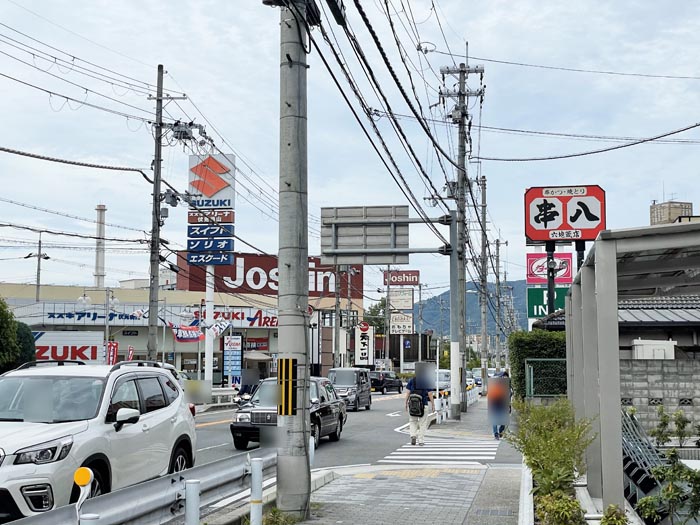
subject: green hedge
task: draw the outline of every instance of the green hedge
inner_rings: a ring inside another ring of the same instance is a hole
[[[521,399],[525,397],[525,360],[531,358],[566,358],[566,339],[565,332],[553,332],[535,329],[531,332],[520,331],[512,333],[508,340],[511,371],[511,383],[515,396]]]

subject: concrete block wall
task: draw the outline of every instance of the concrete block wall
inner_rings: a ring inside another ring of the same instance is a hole
[[[637,409],[637,417],[647,432],[656,426],[658,420],[656,403],[660,400],[666,412],[671,414],[679,409],[683,410],[692,421],[691,425],[700,424],[700,361],[683,359],[669,360],[644,360],[620,359],[620,374],[621,400],[624,407],[624,400],[631,400],[631,405]],[[690,400],[692,406],[681,406],[681,400]]]

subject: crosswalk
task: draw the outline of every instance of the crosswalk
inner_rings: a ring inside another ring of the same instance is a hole
[[[446,465],[460,466],[481,464],[494,460],[499,446],[500,441],[494,441],[470,439],[471,440],[426,440],[424,446],[405,444],[379,461],[383,464]]]

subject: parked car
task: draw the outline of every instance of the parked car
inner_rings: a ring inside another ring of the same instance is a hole
[[[392,371],[370,371],[371,389],[372,392],[380,392],[384,394],[391,390],[395,390],[400,394],[403,390],[403,381]]]
[[[438,372],[438,388],[440,392],[444,391],[449,392],[451,387],[451,370],[444,370],[440,369]]]
[[[279,400],[277,381],[274,377],[261,381],[249,402],[242,406],[234,415],[230,428],[235,449],[246,450],[251,441],[259,443],[265,439],[265,430],[274,428],[277,424],[277,408]],[[346,404],[338,397],[332,384],[327,378],[317,377],[311,377],[309,394],[310,406],[311,433],[314,437],[315,447],[318,447],[320,438],[326,436],[332,441],[338,441],[347,419]]]
[[[346,405],[352,406],[354,411],[358,411],[360,406],[364,406],[366,410],[370,410],[372,401],[371,396],[371,384],[368,370],[363,368],[335,368],[328,371],[328,378],[334,386],[339,397],[345,401]]]
[[[82,465],[91,468],[94,474],[91,497],[191,467],[195,463],[196,441],[193,405],[188,405],[181,387],[170,372],[153,362],[133,361],[119,363],[113,366],[91,365],[75,361],[39,361],[25,364],[0,376],[0,518],[1,523],[42,513],[76,501],[80,491],[73,481],[74,471]]]
[[[472,368],[472,373],[475,385],[478,386],[482,386],[482,383],[481,368]]]

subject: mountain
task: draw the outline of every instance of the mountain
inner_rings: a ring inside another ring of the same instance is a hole
[[[450,335],[450,292],[449,290],[437,296],[423,300],[422,323],[423,330],[433,330],[435,334]],[[467,334],[475,334],[481,331],[481,318],[479,302],[478,283],[472,282],[467,282],[466,307],[466,317],[465,326]],[[516,316],[516,321],[522,329],[527,329],[526,284],[524,280],[509,281],[508,286],[512,288],[514,308]],[[493,315],[491,307],[487,308],[487,321],[489,333],[495,333],[495,283],[488,283],[488,288],[493,306]],[[418,321],[419,307],[417,303],[414,307],[414,319]]]

